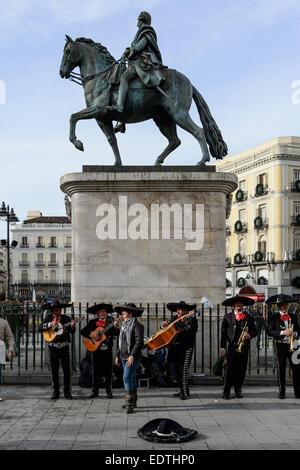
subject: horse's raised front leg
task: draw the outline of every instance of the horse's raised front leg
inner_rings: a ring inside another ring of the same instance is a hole
[[[112,148],[115,158],[115,166],[122,166],[122,163],[118,147],[117,141],[113,127],[112,122],[113,121],[103,121],[97,120],[97,122],[99,126],[107,138],[108,141]]]
[[[78,112],[71,115],[70,120],[70,130],[69,139],[74,145],[78,150],[84,151],[84,147],[81,141],[77,140],[75,131],[76,129],[76,125],[79,120],[96,118],[97,115],[99,115],[99,109],[97,106],[93,105]]]

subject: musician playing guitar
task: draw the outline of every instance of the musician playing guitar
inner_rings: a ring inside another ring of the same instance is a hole
[[[49,312],[46,316],[43,322],[39,327],[39,331],[43,332],[51,328],[55,331],[60,325],[69,324],[64,329],[62,334],[56,336],[54,340],[48,344],[49,348],[53,393],[50,399],[59,399],[59,362],[61,362],[64,376],[64,395],[66,399],[72,399],[70,383],[70,360],[69,345],[71,341],[70,334],[74,334],[76,329],[75,326],[75,322],[68,316],[62,313],[62,308],[70,308],[71,304],[61,304],[59,300],[56,300],[42,305],[42,310],[48,310]]]
[[[175,342],[168,348],[167,362],[167,366],[171,377],[173,381],[178,383],[180,389],[179,393],[174,395],[181,397],[179,399],[184,400],[190,395],[189,386],[189,368],[195,343],[195,339],[198,328],[196,317],[192,316],[191,317],[185,318],[178,322],[178,326],[181,330]],[[187,314],[190,311],[196,309],[196,304],[192,304],[190,305],[183,301],[178,302],[180,303],[168,303],[167,307],[172,313],[171,321],[164,321],[161,326],[164,328],[171,323]]]
[[[81,331],[81,335],[92,340],[97,346],[97,342],[99,342],[99,346],[92,354],[92,374],[93,380],[92,391],[90,398],[98,397],[102,377],[105,377],[106,398],[113,398],[112,391],[112,377],[113,355],[112,351],[113,345],[113,339],[118,333],[118,321],[114,321],[112,316],[108,314],[113,313],[113,308],[111,304],[107,304],[103,302],[88,308],[86,312],[94,314],[95,318],[89,321],[87,325]],[[106,328],[112,321],[115,325],[105,333],[106,339],[100,343],[100,340],[97,328]]]

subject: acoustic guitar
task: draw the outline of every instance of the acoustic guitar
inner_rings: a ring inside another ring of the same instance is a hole
[[[155,351],[163,348],[167,348],[171,346],[176,340],[179,334],[183,330],[180,326],[176,324],[184,318],[196,315],[192,312],[178,318],[160,331],[155,334],[148,339],[145,343],[145,345],[149,351]]]
[[[43,332],[44,339],[48,342],[52,342],[56,337],[63,334],[65,327],[71,325],[71,321],[65,324],[57,323],[57,326],[53,327],[52,326],[48,329],[44,331]],[[80,316],[80,317],[72,319],[72,321],[79,322],[81,322],[84,318],[85,320],[85,316]]]
[[[106,333],[114,326],[115,321],[119,322],[121,319],[121,315],[118,315],[116,319],[105,327],[98,327],[92,332],[96,332],[98,337],[97,337],[96,341],[91,338],[89,338],[83,337],[83,343],[87,349],[88,351],[93,352],[100,348],[101,348],[102,343],[107,339]]]

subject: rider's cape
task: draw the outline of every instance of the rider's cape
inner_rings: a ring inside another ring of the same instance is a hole
[[[161,82],[165,79],[163,72],[161,68],[162,64],[162,58],[157,43],[157,37],[153,28],[149,25],[142,25],[139,29],[131,45],[130,52],[128,56],[129,62],[135,69],[140,79],[141,79],[145,86],[150,87],[154,87],[159,86]]]

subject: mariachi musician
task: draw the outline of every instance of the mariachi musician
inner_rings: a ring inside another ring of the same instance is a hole
[[[290,303],[298,302],[296,299],[288,295],[282,294],[269,297],[266,302],[267,305],[278,305],[278,312],[272,315],[269,320],[267,330],[268,334],[274,338],[274,342],[276,354],[277,371],[279,386],[279,390],[278,399],[285,399],[286,383],[286,362],[289,361],[291,367],[294,392],[296,398],[300,398],[300,365],[293,363],[292,359],[294,338],[298,338],[300,334],[300,329],[297,317],[294,313],[289,313]]]
[[[174,343],[168,348],[167,363],[167,367],[173,382],[177,382],[179,386],[179,393],[174,394],[183,400],[190,396],[189,385],[189,371],[198,327],[198,323],[194,315],[179,321],[177,325],[181,330]],[[196,308],[196,304],[187,304],[184,300],[176,303],[174,302],[167,304],[167,308],[172,312],[171,320],[162,322],[162,327],[166,327],[179,318],[183,317]]]
[[[56,329],[61,325],[68,324],[61,335],[57,335],[53,341],[48,343],[49,348],[51,372],[52,376],[52,385],[53,391],[51,399],[58,399],[60,394],[59,389],[59,362],[61,362],[64,376],[64,395],[66,399],[72,399],[71,388],[70,381],[71,383],[70,358],[69,345],[71,341],[70,334],[74,334],[76,329],[75,324],[71,317],[62,313],[62,308],[69,308],[73,305],[67,304],[62,304],[58,299],[42,305],[42,310],[48,310],[49,312],[42,323],[39,327],[39,331],[43,332],[51,328]]]
[[[105,381],[106,394],[107,398],[113,398],[112,391],[113,352],[112,354],[113,342],[113,338],[117,335],[118,321],[115,322],[112,316],[110,315],[113,311],[112,305],[102,302],[89,308],[85,311],[88,313],[94,314],[95,318],[90,320],[86,326],[81,329],[81,336],[92,339],[95,343],[99,338],[96,329],[99,327],[105,328],[113,321],[115,326],[111,328],[105,334],[106,338],[92,354],[92,392],[89,398],[94,398],[98,397],[101,383],[101,378],[104,377]]]
[[[220,352],[221,356],[225,356],[226,352],[226,344],[228,341],[227,356],[227,364],[225,376],[223,395],[223,399],[230,399],[230,390],[233,384],[236,398],[243,398],[242,391],[242,386],[245,378],[247,366],[250,344],[250,340],[258,334],[253,317],[248,313],[244,311],[244,306],[249,306],[254,304],[254,300],[250,298],[242,296],[235,296],[224,301],[221,305],[233,307],[231,313],[225,313],[221,328],[221,347]]]

